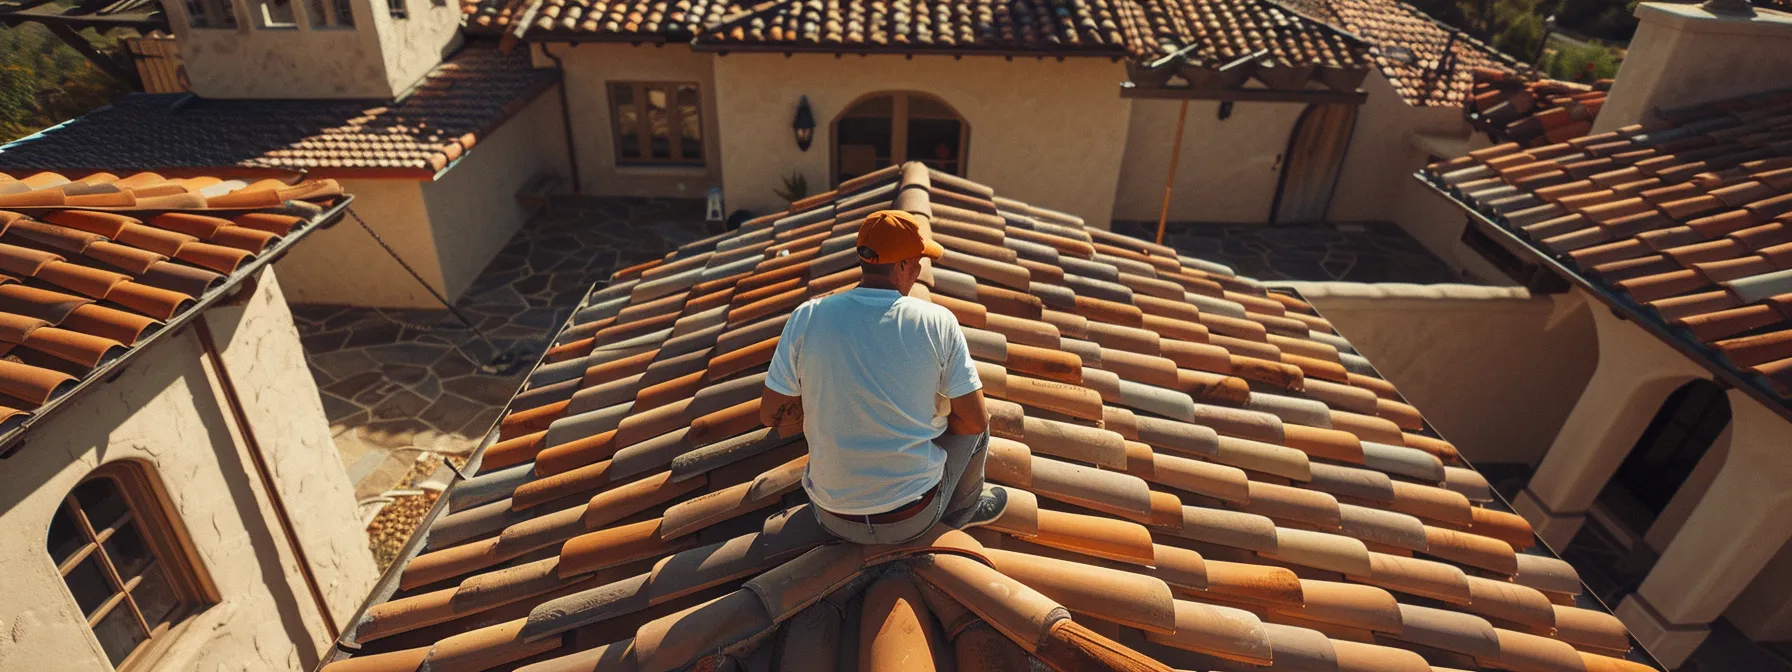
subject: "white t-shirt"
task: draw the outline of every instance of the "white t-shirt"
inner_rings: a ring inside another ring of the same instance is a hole
[[[880,514],[924,494],[939,482],[946,455],[931,442],[946,429],[946,407],[939,398],[954,399],[982,388],[957,319],[945,308],[886,289],[858,288],[803,303],[794,311],[785,326],[770,365],[766,386],[779,394],[801,397],[810,460],[803,484],[813,503],[837,514]]]

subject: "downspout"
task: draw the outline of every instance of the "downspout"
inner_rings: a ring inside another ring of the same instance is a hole
[[[272,477],[266,456],[250,423],[244,406],[207,323],[202,317],[192,322],[198,340],[216,375],[217,381],[230,412],[239,428],[254,471],[266,493],[280,530],[293,554],[302,579],[318,611],[331,641],[339,639],[341,632],[302,544],[298,538],[292,522],[293,518]],[[253,292],[254,285],[241,287],[241,292]]]
[[[545,57],[554,62],[562,77],[558,87],[560,107],[562,114],[563,130],[567,144],[566,148],[574,195],[582,195],[582,185],[577,155],[575,150],[573,130],[570,120],[569,101],[567,91],[567,74],[560,57],[552,54],[549,43],[541,43],[541,52]]]

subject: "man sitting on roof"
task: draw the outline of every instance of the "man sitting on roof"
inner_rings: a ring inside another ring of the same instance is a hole
[[[772,358],[760,409],[761,421],[788,434],[800,428],[807,439],[810,461],[803,482],[822,526],[846,541],[868,544],[900,543],[918,537],[944,518],[948,523],[971,515],[982,491],[988,420],[978,375],[955,317],[946,308],[907,296],[922,272],[922,258],[939,259],[944,249],[925,234],[923,222],[907,212],[886,209],[867,216],[856,238],[863,276],[857,288],[805,302],[790,315]]]

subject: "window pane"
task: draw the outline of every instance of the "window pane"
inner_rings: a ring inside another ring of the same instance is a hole
[[[96,532],[109,527],[124,515],[128,507],[114,481],[108,478],[95,478],[82,484],[75,489],[73,494]]]
[[[911,118],[908,127],[908,157],[912,160],[919,160],[931,167],[953,174],[958,174],[957,164],[961,124],[956,120]]]
[[[677,95],[681,124],[680,134],[681,142],[681,152],[684,159],[695,162],[701,162],[703,158],[700,104],[700,98],[697,88],[693,85],[680,85],[677,90]]]
[[[179,603],[179,599],[168,580],[162,568],[158,565],[149,567],[132,593],[146,621],[150,623],[152,628],[165,621]]]
[[[84,615],[90,615],[116,591],[104,572],[97,554],[91,554],[75,568],[64,578]]]
[[[113,666],[119,665],[147,636],[136,621],[127,605],[120,604],[95,626],[94,631]]]
[[[126,523],[116,531],[104,544],[107,555],[113,562],[120,576],[126,579],[137,575],[154,559],[149,548],[137,530],[136,524]]]
[[[648,87],[647,92],[647,101],[651,157],[658,159],[670,158],[670,125],[667,107],[669,103],[667,89],[660,87]]]
[[[887,117],[875,118],[842,118],[837,125],[837,167],[839,179],[844,180],[874,171],[891,164],[891,119]]]
[[[611,93],[615,105],[616,115],[615,123],[618,130],[618,156],[624,159],[641,159],[639,148],[639,122],[634,93],[633,84],[614,84]]]
[[[88,542],[79,529],[78,524],[65,505],[58,509],[52,520],[49,532],[47,546],[52,559],[59,565]]]
[[[848,118],[877,117],[888,118],[893,115],[894,105],[894,100],[892,96],[880,96],[860,102],[843,115]]]

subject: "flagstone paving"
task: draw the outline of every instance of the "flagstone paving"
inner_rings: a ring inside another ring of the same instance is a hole
[[[370,500],[400,484],[422,455],[459,456],[475,449],[555,332],[593,283],[607,279],[613,269],[661,256],[683,243],[720,231],[719,224],[704,223],[702,201],[651,199],[586,199],[560,202],[522,227],[455,304],[477,326],[484,337],[444,310],[410,310],[308,305],[293,305],[298,328],[340,455],[361,500]]]

